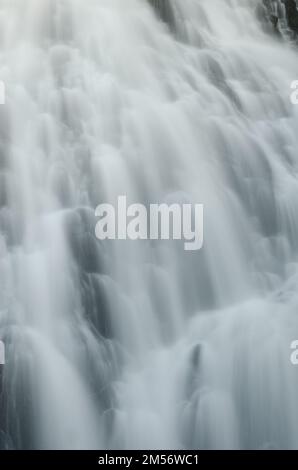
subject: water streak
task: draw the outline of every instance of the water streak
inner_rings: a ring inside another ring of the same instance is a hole
[[[6,364],[1,370],[0,439],[1,448],[298,448],[298,373],[290,362],[290,342],[298,336],[298,224],[296,215],[298,200],[298,108],[290,104],[290,83],[298,77],[297,51],[264,28],[257,15],[258,0],[170,0],[158,14],[161,2],[142,0],[0,0],[0,77],[7,85],[7,104],[0,107],[0,337],[6,344]],[[95,237],[95,207],[102,202],[114,203],[124,193],[131,202],[149,203],[187,200],[205,205],[205,245],[201,251],[187,253],[175,242],[99,242]]]

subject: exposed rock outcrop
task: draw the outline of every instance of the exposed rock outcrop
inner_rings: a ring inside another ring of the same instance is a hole
[[[298,0],[259,0],[257,7],[257,17],[263,24],[265,30],[288,38],[294,40],[298,39]],[[175,31],[176,18],[175,17],[177,13],[174,9],[173,4],[170,0],[148,0],[162,21],[167,24],[172,31]]]
[[[289,28],[297,35],[298,33],[298,15],[297,2],[294,0],[282,0],[285,6],[287,23]]]
[[[298,34],[298,15],[297,0],[261,0],[257,8],[257,14],[260,20],[264,23],[264,27],[291,39],[296,39]]]

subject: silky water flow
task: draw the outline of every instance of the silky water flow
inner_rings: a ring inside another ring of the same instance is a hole
[[[0,78],[6,85],[6,104],[0,106],[0,337],[5,345],[6,364],[1,366],[0,447],[4,449],[213,449],[298,448],[298,371],[290,362],[290,343],[298,337],[298,107],[290,102],[291,82],[298,78],[297,50],[293,44],[268,32],[256,14],[260,1],[256,0],[0,0]],[[192,202],[204,204],[204,248],[187,253],[179,241],[98,241],[95,235],[95,208],[102,203],[116,204],[119,195],[125,195],[130,203]]]

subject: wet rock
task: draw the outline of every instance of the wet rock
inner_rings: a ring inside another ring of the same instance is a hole
[[[298,12],[297,5],[295,0],[282,0],[285,6],[287,23],[289,28],[295,33],[295,36],[298,32]]]
[[[270,29],[279,34],[283,34],[284,37],[287,32],[283,30],[291,31],[296,36],[298,32],[298,13],[297,4],[296,0],[261,0],[257,7],[257,16],[267,30]]]
[[[32,386],[36,372],[32,361],[32,357],[28,341],[19,333],[14,333],[12,329],[7,336],[6,347],[6,352],[7,360],[2,372],[2,387],[0,403],[0,421],[1,425],[0,432],[0,448],[29,450],[34,447],[34,431],[31,425],[35,413],[36,405],[33,400],[33,391]],[[15,347],[15,343],[19,345],[19,349]]]

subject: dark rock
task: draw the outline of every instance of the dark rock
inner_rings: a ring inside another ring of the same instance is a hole
[[[281,6],[280,0],[274,1],[276,0],[261,0],[257,7],[257,17],[262,23],[265,31],[269,32],[273,32],[276,34],[281,34],[281,28],[280,21],[283,17],[282,4]]]
[[[289,28],[296,34],[298,33],[298,14],[297,5],[295,0],[282,0],[285,6],[286,12],[287,23]]]
[[[296,0],[263,0],[259,4],[257,8],[257,14],[258,18],[262,21],[266,28],[266,24],[272,24],[274,32],[281,33],[284,28],[286,28],[292,32],[296,36],[298,32],[298,13],[297,4]],[[283,24],[286,22],[286,25]]]
[[[33,399],[34,378],[36,373],[35,365],[33,359],[34,352],[31,347],[30,343],[26,337],[16,330],[11,330],[5,342],[6,346],[6,363],[2,370],[1,384],[0,415],[0,448],[30,450],[34,448],[34,430],[31,424],[34,420],[36,409],[36,405]]]

